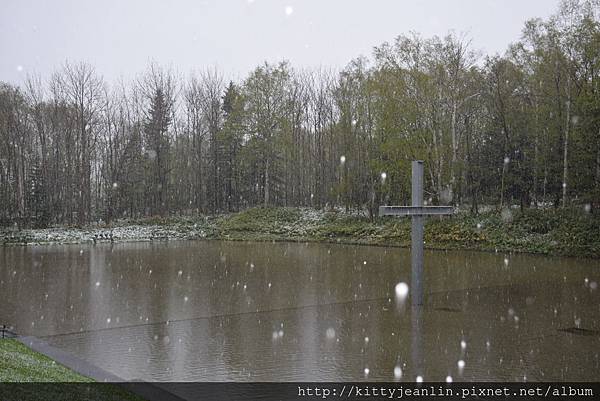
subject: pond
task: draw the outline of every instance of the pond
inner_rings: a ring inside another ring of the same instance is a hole
[[[394,287],[401,281],[410,285],[410,253],[408,249],[307,243],[267,243],[200,241],[169,241],[87,245],[61,245],[0,248],[0,323],[11,325],[18,334],[38,336],[55,347],[74,354],[126,380],[179,381],[373,381],[413,380],[420,375],[427,381],[444,381],[448,375],[456,381],[597,381],[600,375],[600,260],[454,251],[425,251],[425,306],[413,309],[409,299],[398,298]]]

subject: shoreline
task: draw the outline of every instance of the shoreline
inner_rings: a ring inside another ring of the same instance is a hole
[[[57,227],[41,229],[28,229],[0,228],[0,243],[4,246],[23,246],[139,242],[183,240],[201,240],[302,242],[395,247],[405,248],[410,247],[410,219],[382,217],[373,220],[353,214],[337,211],[326,211],[307,208],[254,208],[235,213],[211,216],[156,218],[117,221],[110,225],[92,225],[80,228],[70,227]],[[508,219],[505,212],[488,212],[477,215],[461,213],[448,217],[427,219],[425,230],[425,250],[460,250],[535,254],[600,259],[600,216],[573,209],[563,210],[549,210],[529,209],[524,212],[513,211]]]

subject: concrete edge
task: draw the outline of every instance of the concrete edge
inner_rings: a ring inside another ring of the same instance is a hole
[[[122,378],[84,360],[72,354],[52,346],[46,342],[34,336],[17,336],[16,340],[35,351],[52,359],[77,373],[90,378],[98,382],[113,383],[149,401],[180,401],[184,399],[155,384],[139,380],[127,381]]]

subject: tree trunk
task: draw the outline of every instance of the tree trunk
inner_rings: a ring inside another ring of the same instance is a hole
[[[538,192],[539,168],[538,164],[539,156],[539,133],[538,135],[539,121],[538,106],[536,101],[535,110],[536,118],[535,116],[536,124],[536,128],[534,131],[534,161],[533,184],[533,195],[534,207],[537,208],[538,204],[538,195],[537,197]]]
[[[456,190],[456,175],[457,153],[457,147],[458,149],[456,130],[456,121],[457,105],[454,101],[451,120],[451,127],[452,155],[450,172],[451,174],[451,186],[452,196],[451,200],[454,204],[454,198]]]
[[[503,207],[504,199],[504,183],[505,179],[506,163],[503,163],[502,173],[501,177],[501,181],[500,200],[500,209],[504,208]]]
[[[596,173],[595,186],[597,191],[600,191],[600,143],[598,146],[596,157]],[[600,129],[599,127],[598,134],[598,138],[600,138]]]
[[[264,192],[264,205],[266,208],[269,204],[270,200],[270,189],[269,168],[269,159],[268,157],[265,161],[265,170],[264,185],[265,183]]]
[[[567,93],[566,114],[566,122],[564,138],[563,155],[563,172],[562,195],[562,208],[566,207],[567,199],[567,190],[568,168],[568,154],[570,123],[571,116],[570,115],[571,106],[570,83],[570,77],[567,77]]]

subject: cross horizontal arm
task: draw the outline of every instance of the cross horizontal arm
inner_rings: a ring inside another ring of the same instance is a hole
[[[454,210],[452,206],[379,206],[379,216],[415,216],[438,215],[452,215]]]

